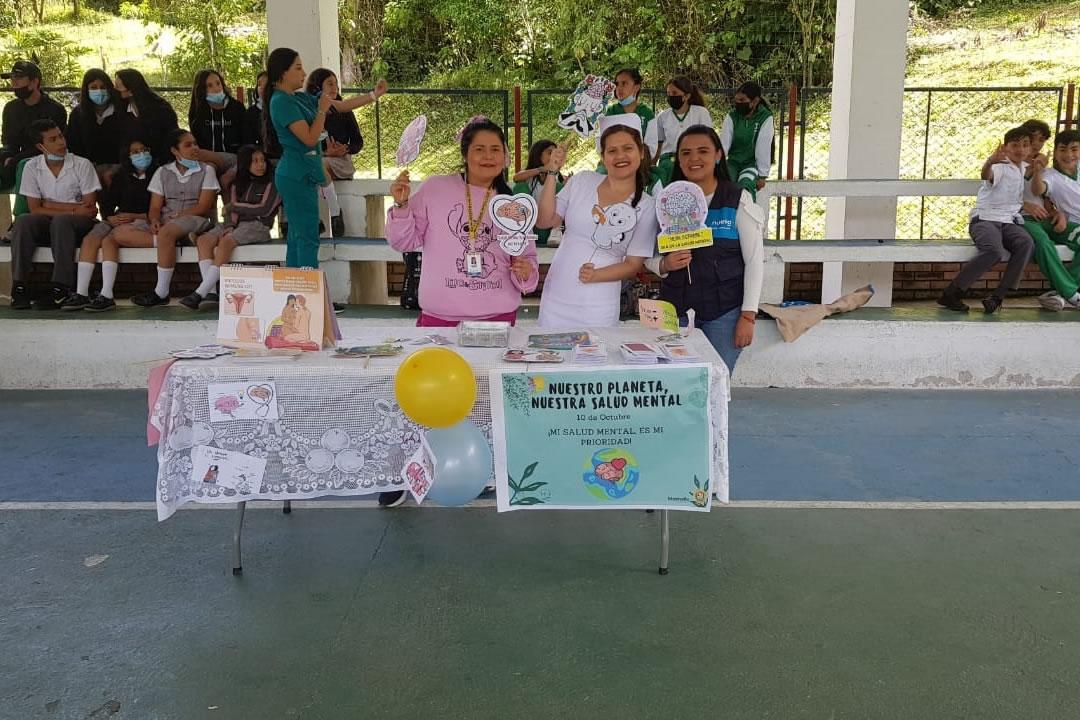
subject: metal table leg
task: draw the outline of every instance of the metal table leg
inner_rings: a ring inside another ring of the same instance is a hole
[[[282,510],[283,514],[291,514],[291,500],[283,500],[283,506]]]
[[[669,571],[669,510],[663,509],[661,512],[661,535],[659,575],[667,575]]]
[[[232,575],[237,576],[242,574],[241,544],[243,523],[246,509],[246,502],[241,502],[237,504],[237,518],[233,537],[232,568]]]

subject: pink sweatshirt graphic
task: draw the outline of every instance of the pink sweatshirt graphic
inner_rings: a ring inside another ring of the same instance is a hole
[[[522,255],[532,265],[532,271],[526,282],[520,282],[510,269],[512,258],[499,246],[494,226],[485,209],[473,248],[481,256],[483,271],[479,277],[470,277],[466,271],[466,258],[469,251],[469,222],[465,199],[465,182],[459,175],[429,177],[411,197],[406,209],[391,208],[387,215],[386,234],[389,245],[399,252],[423,251],[419,289],[419,300],[424,312],[449,321],[471,320],[512,312],[520,306],[522,294],[535,291],[539,278],[536,248],[531,242]],[[484,189],[470,186],[474,214],[479,213],[484,199]]]

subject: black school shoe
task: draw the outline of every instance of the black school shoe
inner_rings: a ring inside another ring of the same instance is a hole
[[[983,304],[985,314],[992,314],[998,310],[999,310],[1002,305],[1002,298],[995,295],[990,295],[982,300],[982,306]]]
[[[53,285],[50,289],[34,299],[33,303],[35,309],[42,310],[55,310],[59,309],[68,296],[70,291],[65,287],[60,285]]]
[[[103,312],[115,310],[116,306],[115,300],[99,294],[84,308],[84,311],[94,313]]]
[[[25,310],[30,309],[32,305],[27,286],[23,283],[15,283],[12,288],[11,300],[10,305],[12,309],[19,310]]]
[[[88,296],[71,293],[63,300],[59,308],[64,311],[80,311],[86,308],[92,302]]]
[[[153,307],[159,305],[168,305],[170,301],[169,297],[161,298],[153,289],[146,292],[133,296],[131,300],[136,305],[143,307]]]
[[[962,300],[962,291],[954,287],[950,286],[944,290],[942,294],[937,300],[937,304],[950,310],[966,313],[971,309]]]
[[[194,311],[198,311],[204,299],[203,297],[196,292],[194,292],[189,295],[179,300],[179,304],[188,309]]]
[[[219,305],[219,294],[215,292],[210,292],[203,298],[199,308],[208,307],[215,307]]]

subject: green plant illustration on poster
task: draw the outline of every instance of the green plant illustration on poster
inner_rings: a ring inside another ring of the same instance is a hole
[[[702,508],[706,507],[709,501],[708,482],[703,486],[699,480],[698,476],[694,475],[694,489],[689,492],[693,504],[697,507]]]
[[[521,496],[522,493],[529,493],[536,492],[549,483],[542,481],[525,484],[528,479],[532,476],[539,462],[537,461],[526,466],[522,474],[520,481],[516,481],[513,477],[508,475],[508,484],[513,493],[510,500],[510,505],[519,505],[523,506],[530,505],[544,504],[544,500],[535,495]]]

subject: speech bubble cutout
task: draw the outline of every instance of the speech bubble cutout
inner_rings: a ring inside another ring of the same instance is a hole
[[[497,226],[510,235],[521,234],[529,234],[535,225],[538,212],[537,202],[531,194],[519,193],[514,195],[496,195],[490,202],[489,213],[493,221]]]

